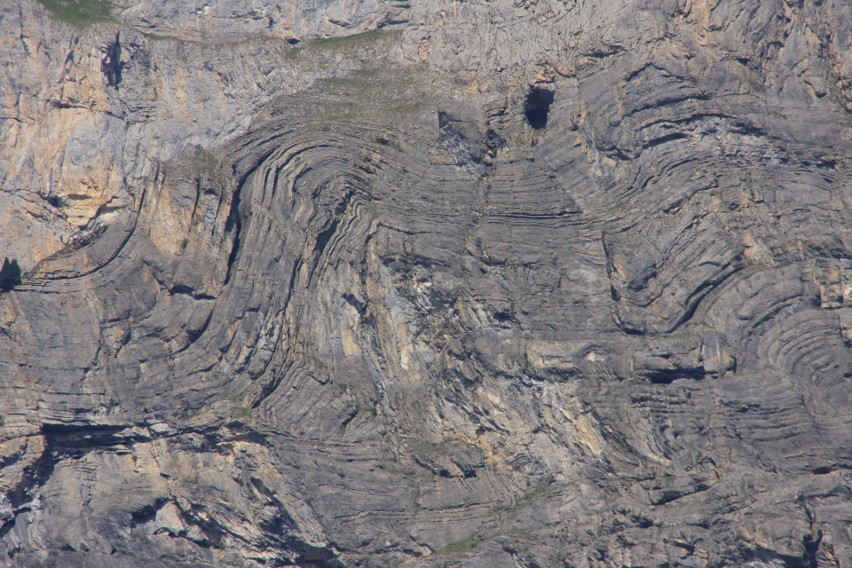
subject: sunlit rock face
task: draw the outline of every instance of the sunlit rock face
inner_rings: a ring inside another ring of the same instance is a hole
[[[852,347],[852,21],[846,1],[398,2],[209,2],[23,0],[1,5],[0,89],[0,254],[20,261],[24,282],[0,296],[0,562],[13,566],[407,566],[556,567],[664,566],[851,567]]]

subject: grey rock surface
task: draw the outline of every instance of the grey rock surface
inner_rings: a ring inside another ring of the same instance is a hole
[[[495,1],[115,2],[108,16],[80,22],[62,1],[0,4],[0,85],[0,254],[20,260],[23,284],[0,298],[0,563],[12,566],[413,566],[552,567],[657,566],[852,567],[852,412],[849,407],[852,366],[852,20],[847,1]]]

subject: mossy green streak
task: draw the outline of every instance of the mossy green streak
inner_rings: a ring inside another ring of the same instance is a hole
[[[110,14],[112,7],[112,3],[101,0],[39,0],[42,5],[56,18],[62,21],[75,26],[82,27],[88,26],[96,23],[110,20]]]

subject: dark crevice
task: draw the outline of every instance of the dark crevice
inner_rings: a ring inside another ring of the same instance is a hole
[[[701,380],[706,377],[706,373],[703,368],[698,367],[694,368],[680,368],[661,370],[655,370],[646,374],[647,378],[654,384],[671,384],[674,380],[681,379]]]
[[[645,144],[645,149],[652,148],[670,142],[683,139],[687,139],[690,137],[686,134],[682,133],[670,133],[670,134],[654,139]]]
[[[316,238],[315,254],[318,260],[321,257],[325,249],[337,228],[338,220],[334,219],[327,228],[319,233]]]
[[[350,293],[345,293],[343,296],[344,300],[350,305],[355,308],[359,315],[363,316],[366,311],[366,304],[364,301],[360,300]]]
[[[0,538],[4,537],[16,524],[17,515],[30,510],[29,504],[36,498],[36,491],[42,487],[51,476],[57,461],[50,448],[49,440],[46,440],[46,446],[40,457],[33,463],[25,468],[19,483],[8,491],[7,496],[13,517],[0,525]]]
[[[226,221],[225,230],[227,232],[234,230],[234,238],[232,247],[227,260],[227,270],[224,284],[227,285],[230,280],[233,266],[239,251],[242,225],[239,213],[239,208],[241,193],[244,181],[237,188],[234,193],[228,217]]]
[[[288,363],[287,368],[274,373],[272,379],[262,386],[261,392],[251,404],[250,409],[257,409],[265,399],[271,395],[278,387],[281,383],[285,375],[292,363]]]
[[[680,95],[665,97],[648,104],[638,106],[626,114],[625,117],[631,117],[641,112],[650,110],[659,109],[663,107],[676,105],[680,103],[685,103],[691,101],[705,101],[709,99],[709,97],[701,92],[696,94]]]
[[[438,123],[440,131],[446,132],[451,126],[452,117],[444,111],[438,111]]]
[[[241,175],[233,195],[230,208],[225,226],[225,231],[229,232],[233,230],[235,234],[233,244],[227,262],[227,270],[224,282],[225,286],[229,283],[236,258],[240,248],[242,223],[239,210],[241,199],[241,193],[249,179],[259,166],[265,162],[274,150],[269,150],[259,157],[259,159]]]
[[[819,531],[815,539],[811,534],[803,536],[802,543],[805,550],[805,554],[803,557],[803,565],[809,568],[817,568],[819,564],[818,557],[819,548],[823,537],[822,531]]]
[[[132,512],[131,517],[131,528],[154,520],[156,517],[158,511],[163,508],[168,501],[165,497],[157,498],[154,503],[146,506],[136,511]]]
[[[340,429],[341,432],[346,430],[350,423],[358,416],[359,412],[359,408],[355,407],[346,417],[341,424]]]
[[[781,553],[762,547],[758,547],[754,550],[748,550],[742,552],[740,560],[743,564],[757,561],[776,565],[779,561],[785,568],[816,568],[818,565],[816,561],[817,550],[819,546],[819,538],[815,543],[810,535],[803,537],[805,550],[805,554],[800,557]],[[808,546],[815,547],[813,551]]]
[[[193,288],[184,284],[174,284],[169,290],[169,295],[186,295],[198,300],[209,300],[216,299],[212,296],[204,293],[199,293]]]
[[[171,295],[179,294],[192,296],[194,291],[191,287],[186,285],[180,284],[175,284],[168,290]]]
[[[0,526],[0,538],[7,534],[15,525],[17,514],[31,510],[29,504],[35,500],[37,491],[46,484],[61,456],[78,457],[97,447],[114,446],[133,441],[137,437],[116,435],[128,428],[121,425],[90,425],[44,424],[42,430],[45,447],[38,459],[24,469],[20,482],[6,493],[14,516]]]
[[[485,154],[493,160],[496,155],[497,151],[506,145],[506,139],[490,127],[486,132],[484,141],[485,149]]]
[[[327,547],[317,547],[300,540],[292,539],[287,544],[287,548],[297,554],[296,564],[302,566],[312,566],[318,568],[344,568],[344,564],[339,561],[335,552]]]
[[[662,333],[670,333],[686,322],[691,320],[704,298],[730,277],[739,272],[743,269],[743,265],[738,262],[740,258],[735,258],[734,263],[724,266],[723,269],[729,269],[716,278],[705,281],[693,291],[684,303],[686,306],[686,310],[671,327]]]
[[[655,75],[662,74],[667,77],[671,77],[671,73],[666,69],[652,63],[648,63],[637,69],[629,73],[625,79],[628,83],[632,81],[637,77],[642,74],[647,70],[652,69],[651,73]]]
[[[509,311],[499,311],[495,312],[493,316],[495,321],[499,323],[511,323],[516,322],[513,314]]]
[[[207,329],[212,319],[213,310],[211,310],[201,327],[195,330],[187,330],[187,335],[190,343],[195,343],[203,334]]]
[[[93,425],[43,424],[42,431],[50,451],[54,454],[62,455],[79,456],[95,448],[120,445],[136,440],[140,436],[123,436],[119,434],[128,429],[128,426],[120,425]]]
[[[530,87],[529,93],[527,94],[524,105],[524,112],[526,118],[531,127],[537,130],[544,129],[547,124],[549,111],[554,99],[554,92],[549,89],[538,87]]]
[[[743,135],[751,135],[757,137],[762,137],[766,136],[766,132],[754,124],[743,122],[736,122],[734,125],[736,132]]]
[[[211,516],[207,514],[204,507],[197,504],[191,503],[189,507],[185,509],[181,508],[181,515],[184,519],[186,523],[195,525],[199,529],[203,536],[201,537],[191,537],[187,531],[181,531],[180,536],[189,540],[202,548],[221,548],[224,543],[229,532],[223,525],[218,522]]]

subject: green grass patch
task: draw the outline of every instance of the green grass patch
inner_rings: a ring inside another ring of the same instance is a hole
[[[411,478],[416,477],[417,474],[412,470],[397,468],[391,468],[384,470],[389,474],[403,477],[407,478]]]
[[[283,59],[290,61],[297,59],[303,48],[297,47],[293,47],[286,52]]]
[[[415,443],[412,448],[413,452],[422,457],[428,457],[432,458],[441,457],[447,454],[449,450],[449,445],[445,442],[435,442],[422,440]]]
[[[244,420],[251,416],[251,407],[242,407],[232,414],[232,418]]]
[[[289,50],[285,55],[285,59],[294,60],[303,52],[315,50],[316,51],[325,51],[355,47],[360,47],[380,39],[389,33],[381,30],[372,30],[366,32],[345,36],[323,38],[319,38],[305,42],[304,44]]]
[[[530,534],[530,528],[513,528],[506,530],[499,530],[490,534],[478,535],[474,534],[462,540],[452,542],[433,553],[436,555],[449,555],[464,554],[473,551],[479,544],[490,541],[497,538],[517,538],[524,537]]]
[[[318,38],[308,44],[315,48],[322,49],[337,49],[345,47],[362,45],[379,39],[387,33],[380,30],[373,30],[365,32],[351,35],[325,38]]]
[[[112,7],[112,3],[102,0],[38,0],[55,18],[66,23],[79,27],[84,27],[98,23],[112,20],[110,16]]]
[[[462,554],[473,551],[477,546],[479,542],[473,535],[462,540],[452,542],[446,545],[435,552],[436,555],[445,555]]]
[[[381,212],[375,201],[371,201],[367,203],[367,208],[370,214],[370,221],[377,221],[381,216]]]
[[[308,353],[303,353],[303,359],[307,364],[315,369],[324,371],[328,369],[328,367],[326,363],[315,355]],[[344,387],[346,386],[344,383]]]
[[[205,173],[209,174],[214,172],[217,168],[219,164],[219,158],[211,152],[205,149],[199,147],[191,157],[192,165],[199,173]]]
[[[404,120],[408,116],[422,110],[429,100],[427,87],[419,83],[416,76],[398,73],[394,74],[373,68],[356,70],[344,76],[322,80],[318,86],[328,97],[317,110],[317,120],[311,123],[308,129],[320,129],[324,127],[334,127],[340,122],[352,122],[356,123]]]
[[[685,331],[673,333],[664,333],[654,336],[655,339],[666,340],[684,340],[690,338],[691,334]]]
[[[551,487],[549,484],[542,484],[529,491],[520,497],[515,504],[515,508],[519,508],[543,496],[548,493]]]
[[[547,494],[552,490],[553,486],[550,484],[545,483],[534,488],[528,491],[519,497],[513,503],[497,505],[490,509],[490,513],[494,514],[503,512],[514,513],[526,505]]]

